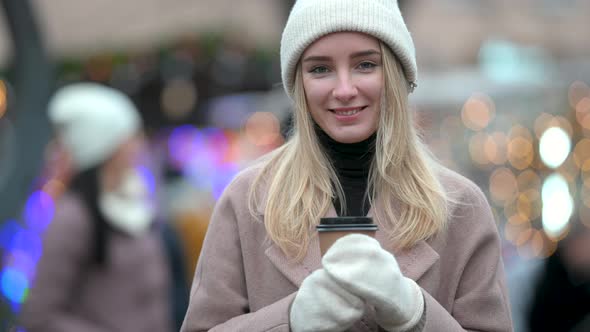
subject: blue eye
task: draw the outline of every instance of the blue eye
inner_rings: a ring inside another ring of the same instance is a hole
[[[324,66],[318,66],[314,67],[310,70],[309,71],[310,73],[319,74],[323,74],[328,72],[328,68]]]
[[[377,65],[374,63],[365,61],[365,62],[360,63],[358,66],[359,69],[364,70],[369,70],[375,68]]]

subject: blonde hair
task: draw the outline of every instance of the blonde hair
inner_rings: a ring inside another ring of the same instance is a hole
[[[384,82],[379,124],[377,131],[375,156],[370,169],[367,193],[371,206],[379,205],[373,216],[386,232],[388,237],[397,248],[406,248],[431,237],[445,228],[448,213],[446,195],[435,174],[438,165],[418,136],[413,121],[413,117],[408,107],[408,86],[400,64],[387,46],[381,42]],[[288,142],[273,152],[252,185],[249,194],[249,207],[252,214],[256,216],[255,207],[260,196],[258,192],[263,181],[268,189],[265,198],[264,223],[269,239],[275,242],[289,257],[300,260],[305,256],[315,227],[331,206],[334,197],[338,197],[340,202],[345,203],[344,194],[336,174],[327,156],[320,146],[308,108],[303,87],[301,69],[297,68],[293,91],[295,111],[294,130]],[[391,204],[396,201],[395,210]]]

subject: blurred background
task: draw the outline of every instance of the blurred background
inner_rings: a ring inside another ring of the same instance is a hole
[[[48,171],[54,163],[53,134],[46,118],[46,103],[53,90],[67,83],[93,80],[121,90],[130,96],[142,112],[154,165],[148,176],[157,186],[160,213],[179,233],[187,267],[187,279],[190,283],[212,207],[225,186],[248,162],[281,145],[290,126],[290,104],[279,83],[279,42],[283,24],[294,1],[264,0],[145,0],[139,1],[1,0],[0,27],[0,330],[10,330],[28,293],[40,255],[43,232],[53,217],[54,201],[66,187]],[[489,198],[501,234],[516,331],[528,331],[532,303],[540,299],[538,281],[546,271],[546,263],[563,246],[582,236],[590,223],[590,0],[426,0],[398,1],[416,44],[419,69],[418,87],[410,98],[424,138],[442,163],[476,182]],[[590,248],[579,244],[566,261],[578,267],[574,285],[588,292],[586,272],[590,271]],[[587,316],[589,303],[585,301],[578,305],[579,316]]]

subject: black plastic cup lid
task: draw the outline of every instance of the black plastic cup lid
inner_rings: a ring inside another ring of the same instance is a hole
[[[320,225],[339,225],[360,224],[373,224],[373,220],[371,217],[349,216],[344,216],[340,217],[328,217],[320,219]]]
[[[315,229],[319,232],[325,232],[346,231],[377,231],[378,227],[376,224],[337,224],[335,225],[317,225]]]

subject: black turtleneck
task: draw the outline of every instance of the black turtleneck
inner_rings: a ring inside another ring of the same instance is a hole
[[[367,139],[361,142],[348,144],[337,142],[327,135],[317,124],[315,127],[321,145],[327,153],[331,160],[335,169],[341,185],[343,189],[346,201],[346,208],[345,215],[352,216],[366,216],[370,207],[365,192],[367,191],[369,170],[375,151],[375,143],[376,135],[374,134]],[[340,209],[341,205],[337,197],[333,201],[337,213],[340,215]]]

